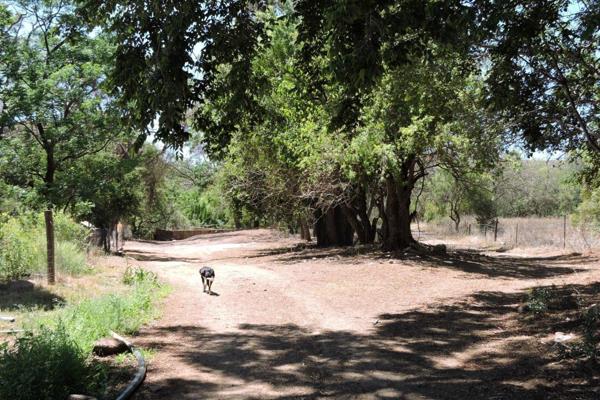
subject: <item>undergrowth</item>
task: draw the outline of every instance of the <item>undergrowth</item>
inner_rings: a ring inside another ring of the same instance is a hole
[[[46,236],[43,214],[39,213],[25,213],[17,216],[11,216],[4,214],[0,214],[0,281],[4,281],[24,278],[36,273],[43,273],[46,269]],[[87,229],[76,222],[64,213],[56,212],[54,215],[56,267],[59,272],[74,275],[84,274],[90,270],[86,263],[86,245]]]
[[[79,393],[92,394],[100,398],[105,394],[106,368],[92,362],[91,351],[96,340],[108,335],[110,330],[125,334],[135,333],[141,326],[157,316],[156,300],[166,295],[169,289],[160,284],[153,273],[138,269],[133,280],[127,279],[130,290],[123,294],[110,294],[94,298],[87,298],[77,303],[66,305],[61,309],[25,327],[25,333],[11,346],[4,344],[0,350],[0,399],[12,399],[16,400],[35,399],[43,400],[64,399],[70,393]],[[125,272],[124,277],[128,276],[129,272]]]

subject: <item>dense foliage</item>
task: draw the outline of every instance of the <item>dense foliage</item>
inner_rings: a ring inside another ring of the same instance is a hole
[[[12,217],[5,214],[0,214],[0,281],[23,278],[43,272],[46,267],[44,216],[39,213],[26,213],[16,217]],[[54,220],[56,235],[57,268],[60,273],[71,274],[78,274],[89,272],[86,262],[86,237],[90,232],[81,225],[75,222],[68,216],[62,213],[57,213]]]
[[[573,212],[580,201],[580,189],[572,176],[582,177],[577,168],[538,163],[514,161],[507,152],[517,146],[566,151],[581,166],[586,144],[594,151],[598,126],[598,3],[565,0],[497,2],[487,1],[313,1],[283,2],[236,0],[215,2],[136,0],[81,0],[77,2],[20,0],[0,9],[1,73],[0,208],[13,214],[52,205],[93,223],[108,235],[119,221],[127,221],[135,236],[151,237],[155,229],[210,225],[257,226],[263,224],[283,225],[309,239],[311,226],[321,245],[381,242],[386,249],[397,249],[413,243],[410,226],[415,217],[434,218],[449,216],[458,228],[463,214],[474,214],[484,224],[500,216],[555,215]],[[593,162],[587,162],[580,220],[593,219],[595,182]]]

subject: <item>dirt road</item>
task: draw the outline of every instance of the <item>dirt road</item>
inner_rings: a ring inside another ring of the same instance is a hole
[[[596,258],[573,255],[553,258],[490,257],[464,251],[440,258],[409,255],[394,256],[347,249],[321,250],[295,247],[296,241],[265,229],[203,236],[176,242],[128,242],[125,248],[131,263],[153,269],[174,288],[164,307],[163,317],[142,331],[134,342],[156,350],[144,384],[136,399],[532,399],[565,398],[565,393],[584,399],[598,397],[592,376],[568,380],[562,372],[548,370],[549,361],[539,350],[539,341],[514,329],[515,311],[526,287],[549,284],[590,284],[598,279]],[[216,272],[213,297],[203,293],[198,269],[203,265],[211,265]]]

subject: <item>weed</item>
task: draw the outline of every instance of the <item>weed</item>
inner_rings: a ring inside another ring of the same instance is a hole
[[[90,357],[94,342],[101,337],[107,336],[110,330],[126,334],[134,333],[145,323],[158,315],[154,300],[167,294],[168,288],[159,284],[154,273],[137,269],[124,274],[133,276],[130,290],[122,294],[110,294],[94,298],[87,298],[77,303],[68,304],[44,317],[25,323],[26,333],[17,339],[16,343],[11,346],[6,345],[0,346],[0,399],[24,400],[29,399],[65,399],[69,393],[83,393],[101,396],[105,390],[107,375],[105,366],[93,364]]]
[[[60,324],[54,329],[43,328],[35,334],[29,331],[18,339],[14,346],[2,345],[0,352],[0,399],[37,399],[41,400],[64,399],[71,393],[82,393],[97,392],[101,389],[99,383],[105,381],[105,370],[100,366],[92,364],[90,359],[76,342],[68,333],[64,325]]]
[[[594,304],[582,310],[580,317],[581,324],[583,331],[583,338],[575,343],[562,346],[559,349],[562,356],[572,358],[589,358],[596,361],[600,355],[600,350],[598,346],[600,339],[598,330],[600,326],[600,305]]]
[[[535,287],[530,291],[527,302],[528,309],[536,316],[542,315],[548,311],[548,307],[552,294],[550,289],[546,287]]]
[[[125,272],[122,280],[124,284],[130,285],[134,285],[146,282],[154,284],[158,284],[158,277],[154,272],[145,270],[139,267],[134,268],[128,267]]]
[[[7,280],[18,279],[27,276],[31,273],[30,267],[34,260],[34,254],[31,250],[31,246],[32,238],[25,232],[23,232],[19,222],[13,219],[8,221],[0,226],[0,280]]]
[[[43,273],[46,269],[46,242],[45,231],[42,214],[35,214],[27,213],[16,217],[3,215],[0,219],[0,280],[8,280],[19,279],[35,273]],[[81,274],[90,271],[86,264],[85,247],[86,233],[85,228],[81,226],[64,214],[56,212],[55,217],[56,251],[56,266],[58,271],[73,275]]]

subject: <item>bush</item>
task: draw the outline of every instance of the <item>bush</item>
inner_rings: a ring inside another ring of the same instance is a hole
[[[196,226],[222,226],[227,224],[229,219],[227,211],[223,206],[223,201],[216,192],[214,188],[202,191],[197,189],[188,191],[181,194],[178,199],[178,204],[183,213],[192,224]]]
[[[102,368],[93,365],[86,354],[69,335],[63,325],[59,325],[54,329],[43,328],[37,333],[28,332],[17,340],[14,346],[3,344],[0,353],[0,399],[33,399],[46,400],[65,399],[70,393],[84,393],[97,392],[99,388],[98,382],[104,381],[104,372]]]
[[[529,310],[536,315],[541,315],[548,311],[548,305],[550,301],[552,294],[550,289],[546,287],[537,287],[532,289],[529,295],[527,303]]]
[[[14,219],[10,219],[0,226],[0,280],[6,280],[19,279],[29,275],[32,271],[32,266],[36,258],[35,249],[32,248],[33,239],[28,232],[24,231],[20,223]]]
[[[122,280],[125,284],[129,285],[144,284],[146,283],[158,285],[158,279],[157,275],[153,272],[145,270],[141,268],[134,268],[128,267],[124,273]]]
[[[87,238],[89,234],[89,229],[73,220],[70,216],[62,212],[55,212],[53,216],[55,235],[57,242],[69,242],[77,246],[81,250],[85,250],[87,246]],[[41,218],[38,224],[39,227],[43,228],[45,234],[45,224],[42,213]]]
[[[12,216],[2,215],[0,226],[0,280],[18,279],[34,273],[41,273],[46,271],[46,235],[43,214],[24,213],[18,216]],[[55,229],[56,268],[60,272],[72,274],[80,274],[90,270],[86,266],[85,252],[87,233],[86,228],[78,224],[65,214],[57,212],[54,219]]]
[[[91,270],[86,263],[86,255],[76,243],[60,241],[56,243],[56,264],[61,272],[73,275],[80,275],[90,271]]]
[[[91,352],[95,341],[108,335],[110,330],[126,334],[134,333],[144,324],[156,316],[154,300],[166,294],[166,290],[158,282],[154,273],[135,268],[125,275],[131,277],[131,290],[123,294],[112,294],[99,297],[86,299],[76,304],[68,305],[44,319],[37,321],[36,325],[27,327],[27,333],[20,337],[13,346],[4,345],[0,346],[0,399],[22,400],[39,399],[65,399],[69,393],[82,393],[100,396],[105,392],[106,372],[103,367],[92,363]]]

